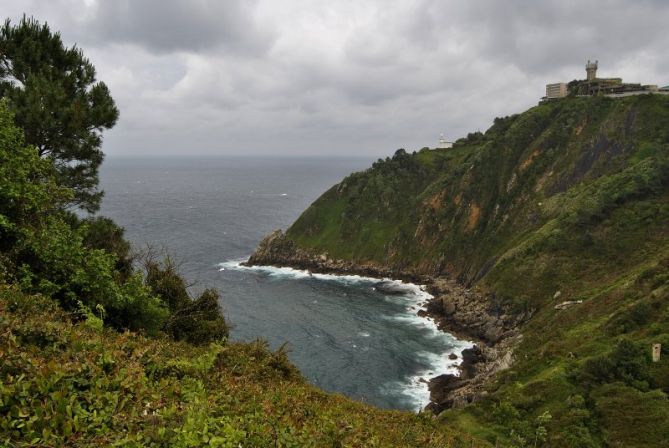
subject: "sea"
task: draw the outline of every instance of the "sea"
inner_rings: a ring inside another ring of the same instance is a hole
[[[391,294],[387,288],[379,288],[380,279],[316,274],[292,269],[263,266],[247,268],[240,265],[253,251],[264,235],[278,228],[286,229],[317,197],[351,173],[371,166],[372,160],[364,158],[287,158],[231,157],[133,158],[107,157],[101,168],[101,185],[105,192],[100,214],[111,218],[125,228],[126,236],[139,251],[146,248],[169,254],[178,263],[180,272],[188,279],[192,293],[215,287],[221,292],[221,304],[228,321],[232,324],[231,339],[239,341],[265,340],[273,350],[285,345],[289,357],[309,382],[327,391],[339,393],[382,408],[418,411],[430,401],[426,380],[436,375],[455,372],[463,349],[472,345],[437,329],[434,322],[417,314],[429,295],[421,286],[394,281]]]

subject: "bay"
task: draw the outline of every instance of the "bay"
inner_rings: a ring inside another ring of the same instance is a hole
[[[273,350],[287,343],[290,359],[310,382],[328,391],[337,392],[384,408],[416,410],[427,404],[428,394],[425,379],[454,369],[455,362],[447,358],[448,353],[458,353],[469,344],[435,329],[433,323],[416,315],[419,306],[428,296],[416,286],[404,285],[405,294],[386,295],[374,289],[375,279],[314,276],[286,269],[267,268],[245,269],[239,267],[239,262],[249,256],[263,236],[277,228],[287,228],[314,199],[351,172],[366,169],[373,160],[361,158],[257,158],[234,157],[194,158],[108,158],[101,168],[101,184],[105,193],[100,214],[110,217],[126,229],[126,236],[139,248],[149,244],[155,248],[165,248],[179,263],[181,273],[192,283],[193,293],[212,286],[220,291],[226,316],[233,326],[231,337],[236,340],[266,339]]]

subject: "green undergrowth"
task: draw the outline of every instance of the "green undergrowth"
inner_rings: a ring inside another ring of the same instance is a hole
[[[247,446],[267,447],[400,446],[440,446],[463,447],[488,446],[436,422],[431,416],[395,411],[383,411],[338,395],[325,393],[307,384],[288,360],[284,350],[270,351],[264,342],[242,343],[217,343],[198,347],[164,338],[147,338],[130,332],[120,333],[86,320],[77,323],[51,299],[19,292],[17,287],[0,285],[0,445],[10,447],[113,446],[197,447],[204,446],[230,447]]]

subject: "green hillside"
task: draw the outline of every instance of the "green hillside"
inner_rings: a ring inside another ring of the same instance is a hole
[[[532,316],[520,329],[524,339],[516,349],[516,363],[487,386],[490,394],[470,408],[442,412],[441,419],[492,441],[532,447],[537,434],[528,426],[547,411],[552,418],[546,423],[549,447],[610,446],[666,446],[669,435],[669,173],[669,98],[657,94],[623,98],[571,98],[541,104],[519,115],[496,119],[491,129],[457,141],[452,149],[420,151],[409,155],[401,149],[391,158],[380,160],[364,172],[352,174],[315,201],[287,231],[287,240],[303,251],[322,258],[347,260],[396,272],[451,277],[471,287],[516,313]],[[662,342],[662,359],[655,364],[650,361],[650,349],[653,342]],[[554,306],[567,301],[583,301],[561,310]]]
[[[85,321],[77,324],[48,297],[24,295],[14,287],[0,286],[0,446],[13,447],[112,446],[135,447],[322,447],[345,446],[357,447],[414,446],[477,447],[487,446],[438,423],[427,414],[419,415],[396,411],[383,411],[338,395],[324,393],[304,381],[282,351],[270,352],[263,342],[244,344],[223,342],[203,347],[98,328]]]

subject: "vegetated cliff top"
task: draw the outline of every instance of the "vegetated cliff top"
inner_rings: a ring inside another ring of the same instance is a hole
[[[498,119],[484,134],[476,133],[456,142],[453,149],[420,151],[411,155],[400,150],[391,158],[380,160],[364,172],[352,174],[315,201],[288,230],[287,235],[302,247],[328,253],[332,257],[372,261],[401,270],[414,270],[425,273],[455,275],[466,281],[478,280],[512,249],[526,243],[529,236],[557,220],[562,228],[584,224],[587,219],[597,220],[626,202],[663,192],[662,176],[666,176],[669,138],[669,98],[648,95],[626,99],[590,98],[569,99],[541,104],[521,114]]]
[[[571,98],[540,104],[523,113],[499,119],[484,133],[475,133],[456,142],[452,149],[420,151],[411,155],[401,150],[365,171],[352,174],[315,201],[286,232],[299,248],[329,257],[374,264],[402,272],[450,276],[482,290],[514,311],[534,316],[523,326],[524,342],[516,350],[516,365],[490,387],[490,398],[464,411],[449,411],[446,418],[494,442],[498,438],[524,446],[513,437],[532,439],[532,431],[525,425],[549,410],[553,417],[549,425],[548,446],[659,446],[669,440],[669,350],[669,98],[659,95],[648,95],[625,98]],[[663,342],[663,360],[650,363],[650,343]],[[563,301],[576,301],[575,306],[555,309]]]

